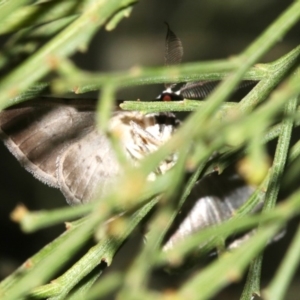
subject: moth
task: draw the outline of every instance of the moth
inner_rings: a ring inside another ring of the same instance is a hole
[[[38,98],[12,106],[0,113],[0,134],[6,146],[22,165],[38,179],[52,187],[59,188],[70,205],[86,203],[92,200],[99,191],[103,196],[113,187],[117,179],[123,172],[109,140],[105,134],[95,127],[95,114],[96,100],[80,99]],[[188,235],[203,228],[223,221],[229,218],[236,209],[247,200],[253,189],[247,185],[235,174],[211,174],[202,180],[198,181],[182,210],[180,218],[176,219],[165,242],[164,249],[169,249]],[[139,160],[156,150],[172,136],[180,124],[180,120],[172,113],[154,113],[146,115],[136,111],[130,112],[120,110],[117,105],[108,123],[109,131],[118,135],[122,150],[133,164],[138,164]],[[183,85],[176,91],[176,85],[170,84],[166,85],[166,89],[157,99],[166,101],[177,100],[183,97],[197,99],[207,96],[216,86],[216,82],[194,82]],[[180,40],[168,27],[166,46],[165,61],[167,65],[180,63],[183,53],[183,48]],[[164,173],[176,163],[176,154],[162,162],[158,168],[158,173]]]
[[[0,122],[1,134],[6,145],[19,162],[38,179],[49,185],[60,189],[70,205],[86,203],[92,200],[98,191],[103,195],[107,193],[122,171],[109,140],[103,132],[96,128],[95,121],[95,100],[69,99],[62,99],[36,99],[16,105],[0,113]],[[118,135],[122,149],[134,163],[149,153],[154,151],[172,135],[179,123],[173,114],[168,113],[144,115],[138,112],[126,112],[115,110],[109,122],[109,131]],[[159,168],[167,168],[173,163],[165,161]]]

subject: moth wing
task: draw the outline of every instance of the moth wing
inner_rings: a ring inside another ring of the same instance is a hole
[[[186,83],[183,87],[180,88],[180,94],[181,94],[183,98],[190,99],[197,99],[201,100],[206,98],[217,86],[220,82],[221,81],[198,81],[196,82],[190,82]]]
[[[114,154],[114,152],[106,136],[97,130],[95,129],[85,136],[62,151],[57,163],[57,174],[60,188],[67,200],[69,204],[78,204],[92,200],[96,196],[102,196],[107,193],[108,189],[111,187],[111,183],[115,181],[120,172],[120,166]]]
[[[168,24],[166,22],[167,28],[167,32],[165,44],[165,65],[169,66],[170,65],[175,65],[180,64],[181,61],[183,56],[183,49],[182,42],[170,28]]]
[[[80,136],[84,130],[86,134],[89,128],[94,124],[94,112],[86,107],[79,107],[77,101],[58,99],[37,99],[39,100],[25,102],[11,107],[1,112],[0,113],[0,133],[7,147],[23,166],[38,179],[51,186],[55,187],[59,187],[56,174],[56,161],[62,150],[69,144]]]
[[[195,99],[202,100],[206,98],[209,94],[213,92],[216,87],[220,84],[220,81],[197,81],[193,82],[188,82],[180,88],[180,94],[183,98],[190,99]],[[257,81],[247,80],[243,80],[236,88],[232,96],[231,95],[232,99],[240,99],[254,87],[257,83]]]
[[[165,239],[164,248],[166,250],[173,248],[178,242],[182,241],[194,233],[211,226],[219,224],[232,217],[236,209],[246,202],[254,190],[251,186],[247,185],[237,174],[220,174],[212,173],[197,182],[188,198],[182,207],[180,212],[175,219]],[[260,208],[261,203],[256,207],[256,210]]]
[[[170,28],[168,24],[166,22],[167,28],[167,32],[165,44],[165,65],[167,66],[180,64],[183,56],[183,48],[181,40],[180,40]],[[173,84],[169,83],[164,85],[167,88],[171,88],[175,86],[177,84]]]

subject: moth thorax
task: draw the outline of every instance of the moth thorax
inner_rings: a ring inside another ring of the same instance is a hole
[[[128,156],[128,157],[137,162],[149,154],[154,152],[167,141],[168,141],[175,132],[180,123],[173,113],[161,113],[143,114],[139,112],[127,112],[119,111],[121,112],[116,112],[110,122],[110,131],[118,137]],[[163,173],[172,167],[176,161],[176,155],[172,154],[162,162],[156,172],[159,173]]]

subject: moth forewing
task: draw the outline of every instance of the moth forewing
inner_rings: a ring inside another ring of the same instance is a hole
[[[108,138],[95,124],[95,100],[75,99],[40,98],[10,107],[0,113],[0,123],[1,133],[8,147],[21,164],[37,178],[49,185],[60,189],[70,204],[86,203],[94,199],[96,195],[104,196],[112,187],[121,173],[122,169]],[[167,113],[151,114],[147,115],[137,112],[128,112],[115,110],[109,121],[109,129],[117,134],[123,151],[134,164],[143,157],[156,150],[171,137],[179,123],[173,114]],[[171,164],[161,169],[166,170],[172,166]]]
[[[59,188],[60,186],[57,175],[57,161],[63,151],[73,143],[77,141],[94,129],[94,117],[95,101],[86,100],[84,101],[75,99],[39,98],[16,105],[0,112],[0,129],[2,138],[9,149],[22,165],[38,179],[51,186]]]
[[[69,204],[77,204],[89,202],[97,196],[98,197],[104,196],[121,173],[121,168],[107,137],[94,127],[94,129],[79,139],[70,144],[62,150],[57,160],[57,175],[60,189],[66,198]]]

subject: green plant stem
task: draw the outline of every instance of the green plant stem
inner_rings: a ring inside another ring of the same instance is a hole
[[[73,90],[77,93],[83,93],[99,89],[108,83],[113,83],[119,87],[124,87],[134,85],[164,83],[173,83],[200,80],[221,80],[225,78],[240,65],[238,59],[231,61],[225,60],[187,64],[183,64],[179,66],[152,68],[143,68],[133,69],[128,72],[118,72],[110,74],[98,74],[79,71],[73,77],[69,76],[54,82],[54,90],[61,92]],[[295,63],[299,56],[300,49],[297,47],[289,53],[281,58],[269,64],[258,64],[245,73],[243,79],[259,81],[266,78],[270,78],[270,83],[268,80],[268,85],[278,82],[272,79],[272,75],[282,68],[289,70]],[[169,104],[171,110],[172,105]]]
[[[269,185],[266,194],[266,201],[263,210],[268,211],[274,208],[277,199],[280,186],[280,182],[286,164],[291,137],[293,125],[293,119],[287,118],[282,121],[282,131],[279,136],[278,143],[276,149],[274,160],[272,167],[272,172],[270,178]],[[286,106],[285,111],[285,115],[294,114],[296,109],[297,103],[297,97],[295,97],[289,101]]]
[[[50,94],[50,84],[46,82],[41,82],[43,83],[37,83],[31,86],[23,92],[22,92],[10,99],[10,102],[13,103],[17,103],[34,98],[35,98],[41,95],[42,94]],[[0,66],[1,64],[1,54],[0,56]]]
[[[99,266],[98,266],[82,280],[76,285],[72,292],[70,296],[68,296],[68,300],[81,299],[87,299],[86,296],[86,295],[97,280],[102,274],[103,273],[99,270]],[[104,280],[101,280],[101,284],[102,282]]]
[[[17,280],[15,281],[13,286],[8,287],[5,292],[5,298],[3,295],[4,291],[1,291],[2,299],[15,299],[21,295],[25,295],[29,291],[50,279],[72,256],[91,236],[94,229],[108,217],[111,211],[107,209],[105,203],[100,203],[96,209],[90,214],[88,219],[80,226],[75,228],[62,242],[56,245],[55,250],[51,251],[51,253],[43,252],[48,254],[43,260],[39,260],[35,265],[30,264],[25,266],[25,268],[31,267],[30,273],[21,274],[21,276],[16,276]],[[110,258],[109,253],[107,258]],[[60,259],[57,259],[58,255]]]
[[[20,7],[26,4],[30,0],[12,0],[8,1],[2,1],[0,4],[0,17],[1,23],[5,21],[12,13]]]
[[[108,266],[110,265],[115,254],[119,248],[132,231],[143,218],[144,218],[157,202],[156,200],[152,200],[131,216],[129,226],[126,227],[124,232],[120,232],[118,236],[113,238],[109,238],[105,241],[102,241],[88,251],[90,252],[85,255],[72,267],[64,274],[47,285],[36,288],[31,294],[33,296],[38,298],[55,297],[56,300],[64,298],[78,282],[86,276],[102,261]]]
[[[116,27],[120,21],[124,18],[128,18],[132,12],[133,6],[130,6],[123,9],[122,9],[115,14],[109,21],[106,25],[105,28],[107,31],[111,31],[116,28]]]
[[[280,223],[276,223],[271,225],[266,226],[257,234],[234,252],[228,255],[223,256],[220,260],[213,263],[202,272],[190,278],[181,289],[180,288],[177,294],[180,299],[209,299],[221,288],[225,286],[226,284],[237,281],[241,278],[243,272],[247,266],[250,260],[262,250],[265,244],[277,231],[280,227]],[[201,285],[201,293],[199,293],[199,288]]]
[[[95,207],[95,203],[90,203],[85,205],[70,207],[65,207],[49,211],[28,212],[24,215],[20,221],[21,227],[23,231],[28,232],[32,232],[39,229],[51,226],[51,225],[63,222],[70,221],[74,219],[82,216],[92,211]]]
[[[105,85],[114,82],[118,87],[145,84],[163,83],[167,81],[179,82],[191,80],[221,80],[227,77],[229,71],[233,70],[234,65],[229,61],[221,62],[209,62],[194,64],[185,64],[175,67],[178,74],[176,78],[168,79],[174,72],[169,68],[140,68],[138,74],[128,74],[128,72],[119,72],[108,74],[93,74],[81,71],[74,67],[71,72],[67,77],[54,82],[54,86],[61,91],[68,91],[72,90],[79,94],[100,89]],[[259,65],[251,68],[243,78],[245,79],[260,80],[267,79],[263,86],[250,93],[241,101],[240,106],[243,111],[248,107],[254,107],[257,103],[257,99],[262,99],[262,97],[257,97],[263,92],[266,96],[272,88],[277,84],[278,80],[282,79],[285,75],[297,61],[300,51],[300,47],[297,47],[281,58],[269,64]],[[145,112],[176,111],[193,111],[206,103],[206,101],[201,101],[186,100],[177,102],[152,102],[126,101],[120,105],[123,110],[139,110]],[[10,100],[12,103],[20,102],[40,95],[45,89],[49,88],[50,83],[39,83],[24,92],[22,92]],[[226,109],[234,104],[228,103],[224,103],[224,109]],[[77,80],[87,82],[79,84]],[[223,73],[222,69],[229,69]],[[58,86],[62,86],[61,90]]]
[[[293,120],[288,118],[282,121],[283,125],[281,133],[279,137],[276,149],[275,156],[270,175],[263,208],[263,211],[269,211],[273,209],[277,200],[278,195],[280,186],[280,182],[286,164],[291,137],[292,130],[293,126]],[[260,295],[260,275],[262,263],[263,256],[259,255],[252,263],[249,272],[246,284],[243,292],[242,299],[248,299],[254,294]],[[285,112],[286,115],[294,113],[296,109],[297,103],[297,98],[293,97],[286,105]]]
[[[254,258],[254,259],[250,264],[249,270],[247,276],[247,280],[245,285],[241,296],[241,300],[247,300],[251,299],[251,297],[260,295],[260,291],[261,273],[262,256],[261,255],[257,258]]]
[[[262,183],[256,190],[253,195],[249,198],[249,200],[238,209],[233,217],[233,218],[237,217],[241,217],[245,216],[250,213],[263,198],[265,198],[265,194],[268,186],[272,167],[268,173],[266,177]],[[287,164],[288,166],[292,165],[294,161],[300,154],[300,141],[297,142],[297,143],[293,145],[289,152],[289,154]],[[281,131],[283,130],[279,130],[277,132]]]
[[[182,195],[179,200],[177,207],[176,205],[176,210],[173,211],[171,217],[169,217],[168,224],[163,231],[162,235],[160,236],[164,237],[166,235],[167,231],[170,227],[175,218],[178,214],[179,213],[182,206],[190,194],[192,190],[200,175],[204,168],[204,165],[199,165],[198,167],[189,179],[187,183],[185,185]],[[163,241],[161,240],[158,242],[160,243]]]
[[[83,296],[81,295],[75,295],[68,298],[70,300],[96,300],[101,299],[107,295],[117,290],[117,288],[121,285],[123,278],[122,274],[116,273],[112,273],[103,278],[100,282],[96,283],[90,290],[89,292],[84,294]]]
[[[235,62],[224,60],[219,61],[204,62],[189,64],[183,64],[179,66],[148,68],[135,68],[125,72],[120,72],[100,74],[79,71],[72,77],[66,77],[55,80],[52,85],[55,92],[62,93],[69,91],[73,91],[79,94],[100,89],[107,84],[112,84],[116,87],[124,87],[136,85],[140,85],[162,83],[173,83],[200,80],[223,80],[231,71],[235,70],[237,66]],[[257,67],[254,67],[242,78],[252,80],[261,80],[265,74],[265,67],[261,69]]]
[[[79,283],[79,281],[89,274],[95,267],[103,261],[109,265],[115,253],[118,249],[121,244],[122,239],[109,239],[111,240],[102,241],[95,246],[89,249],[88,253],[83,256],[80,260],[65,273],[61,276],[53,280],[49,284],[40,286],[34,289],[30,294],[33,297],[38,299],[42,298],[55,299],[64,299],[74,286]],[[104,264],[102,271],[106,266]],[[100,270],[97,272],[101,272]]]
[[[146,113],[159,112],[190,112],[204,107],[207,105],[207,101],[193,100],[189,100],[185,99],[181,101],[168,102],[150,101],[125,101],[119,105],[123,110],[136,111],[141,111],[146,114]],[[237,107],[237,103],[231,102],[225,102],[220,108],[217,115],[217,119],[220,115],[220,119],[224,118],[228,113],[230,109],[234,109]]]
[[[87,1],[76,2],[72,0],[59,1],[55,0],[55,1],[41,3],[34,5],[24,6],[16,10],[12,11],[12,13],[8,14],[7,18],[2,21],[1,22],[0,34],[6,34],[10,32],[19,30],[24,29],[24,27],[32,26],[36,26],[59,19],[63,17],[68,16],[72,14],[79,14],[82,10],[83,2]]]
[[[5,68],[9,71],[12,69],[12,61],[18,61],[21,57],[28,56],[35,52],[41,46],[43,42],[50,39],[55,34],[72,23],[75,19],[74,15],[69,17],[62,18],[51,23],[47,23],[36,28],[23,30],[12,36],[7,42],[2,49],[0,53],[0,68],[2,69],[2,73],[6,73]],[[32,92],[37,91],[39,86],[44,85],[46,83],[37,84],[27,89],[24,93],[24,95],[27,95],[28,91]],[[21,97],[23,93],[16,95],[16,98]],[[14,100],[10,101],[14,103]]]
[[[155,261],[157,253],[161,251],[161,246],[165,233],[169,226],[174,213],[170,208],[172,204],[170,202],[172,198],[176,197],[179,191],[179,187],[181,183],[181,179],[183,172],[184,164],[186,157],[186,151],[183,151],[177,155],[179,156],[175,166],[171,169],[175,173],[172,177],[172,188],[167,189],[165,193],[160,198],[158,208],[149,225],[149,231],[146,236],[147,242],[144,246],[143,249],[135,259],[127,273],[126,279],[124,281],[123,288],[120,292],[120,298],[126,297],[126,291],[130,290],[132,297],[140,295],[140,290],[142,289],[146,290],[146,284],[151,268]],[[188,188],[192,188],[191,182],[185,191],[188,194]],[[196,177],[194,175],[194,182],[196,181]],[[161,224],[164,224],[163,231]],[[182,198],[180,202],[185,201]],[[165,223],[167,219],[169,223]]]
[[[269,300],[283,300],[289,284],[296,269],[299,265],[300,257],[300,228],[298,225],[298,229],[291,244],[290,244],[289,248],[274,277],[268,287],[263,292],[264,299]]]
[[[240,150],[238,146],[237,148],[233,148],[224,151],[221,156],[216,159],[210,161],[206,167],[204,175],[205,175],[217,170],[217,171],[221,172],[231,165],[235,163],[241,157],[248,153],[248,148],[240,151],[237,155],[233,155],[238,150]],[[266,144],[279,136],[282,130],[282,124],[280,123],[273,126],[269,129],[265,133],[261,141],[262,145]],[[300,150],[296,150],[300,147],[292,147],[296,149],[293,152],[292,150],[289,165],[294,160],[300,155]],[[294,127],[300,126],[300,120],[299,118],[295,120]],[[265,190],[268,188],[266,186]]]
[[[300,55],[300,45],[276,61],[269,64],[264,78],[261,82],[257,84],[253,90],[249,93],[240,101],[238,106],[240,111],[244,113],[249,112],[260,103],[264,101],[271,92],[286,75],[298,64]]]
[[[31,266],[36,264],[52,253],[56,251],[56,248],[66,240],[69,235],[71,235],[75,228],[74,226],[71,226],[70,229],[57,238],[52,242],[46,246],[33,256],[32,257],[28,259],[15,271],[9,276],[2,281],[1,280],[0,287],[0,295],[5,294],[7,289],[12,288],[14,284],[18,281],[20,276],[24,276],[31,271]]]
[[[5,291],[5,295],[1,295],[1,299],[8,300],[17,299],[22,296],[26,295],[29,291],[50,279],[68,260],[91,236],[92,230],[98,222],[95,218],[94,218],[82,226],[75,228],[71,234],[67,235],[63,241],[55,246],[55,250],[51,249],[50,253],[45,252],[46,256],[43,260],[39,260],[35,265],[30,260],[28,265],[24,265],[25,268],[30,268],[30,272],[23,275],[22,273],[17,277],[18,279]],[[60,259],[57,259],[58,255]]]
[[[102,132],[107,132],[108,128],[107,127],[114,108],[114,103],[113,99],[114,99],[115,90],[112,86],[108,84],[107,86],[103,87],[98,104],[96,119],[98,126],[104,131]]]
[[[103,1],[97,0],[90,3],[86,9],[80,17],[65,29],[54,37],[54,38],[28,59],[20,66],[5,77],[0,84],[1,93],[0,98],[0,108],[3,108],[9,104],[7,101],[14,96],[25,90],[32,84],[46,74],[53,66],[51,60],[57,57],[64,57],[73,53],[79,48],[85,46],[99,27],[103,25],[112,14],[119,9],[130,4],[132,0],[117,0]]]

